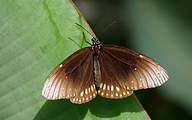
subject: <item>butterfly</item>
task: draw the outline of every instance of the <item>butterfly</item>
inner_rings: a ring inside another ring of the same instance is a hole
[[[161,85],[167,81],[169,77],[167,72],[160,64],[148,57],[144,55],[129,49],[120,46],[112,45],[102,45],[98,38],[94,37],[92,39],[92,44],[84,40],[92,46],[90,47],[86,47],[79,50],[74,53],[67,58],[62,62],[50,73],[45,82],[42,91],[42,95],[46,98],[51,100],[62,99],[70,99],[72,103],[77,103],[79,104],[87,102],[95,98],[98,94],[103,97],[115,99],[119,98],[123,98],[132,95],[133,91],[142,89],[153,88]],[[81,25],[77,24],[81,27],[85,30]]]

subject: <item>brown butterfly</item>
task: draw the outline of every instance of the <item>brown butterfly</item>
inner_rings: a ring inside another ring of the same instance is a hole
[[[48,99],[54,100],[57,99],[66,99],[70,98],[71,102],[81,104],[89,101],[96,97],[97,93],[98,94],[103,97],[110,98],[123,98],[131,95],[134,90],[153,88],[161,85],[167,81],[169,77],[167,72],[160,64],[153,60],[139,53],[126,48],[114,45],[102,45],[98,39],[98,38],[93,37],[91,47],[82,48],[71,55],[67,58],[61,63],[50,73],[45,82],[42,91],[42,95]],[[78,24],[81,27],[85,30],[83,27]]]

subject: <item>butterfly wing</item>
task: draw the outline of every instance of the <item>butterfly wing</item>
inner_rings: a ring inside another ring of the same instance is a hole
[[[115,74],[114,75],[114,70],[111,70],[116,66],[111,66],[115,64],[115,63],[113,64],[109,63],[108,56],[107,56],[101,52],[100,56],[99,57],[100,67],[101,73],[101,77],[100,86],[98,90],[98,94],[99,94],[104,97],[109,98],[122,98],[130,95],[134,92],[132,90],[128,90],[124,88],[120,85],[118,81],[119,81]]]
[[[74,53],[57,66],[50,74],[47,78],[45,82],[42,90],[42,94],[45,98],[53,100],[57,99],[68,98],[74,103],[82,103],[87,102],[96,97],[97,92],[95,88],[94,78],[93,71],[93,59],[92,52],[90,47],[85,48],[81,49]]]
[[[136,52],[129,49],[118,46],[113,45],[109,45],[107,46],[103,46],[101,47],[99,60],[101,69],[101,80],[100,87],[98,92],[101,96],[113,98],[119,98],[130,95],[131,94],[133,90],[144,89],[156,87],[161,85],[167,81],[168,79],[168,75],[165,69],[159,64],[155,61],[141,54]],[[105,94],[103,93],[107,93],[111,95],[111,96]],[[113,96],[115,95],[116,97]]]

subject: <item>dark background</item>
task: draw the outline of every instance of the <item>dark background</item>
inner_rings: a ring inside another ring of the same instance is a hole
[[[142,90],[135,92],[141,103],[144,107],[152,119],[160,120],[165,119],[192,119],[192,96],[191,94],[192,78],[191,74],[192,70],[192,57],[190,53],[192,52],[191,46],[192,44],[192,2],[188,0],[181,1],[177,0],[174,1],[168,0],[155,1],[151,0],[144,1],[140,0],[135,1],[123,0],[79,0],[73,0],[76,5],[87,21],[93,30],[96,35],[100,40],[104,44],[113,44],[123,46],[141,53],[146,55],[152,58],[160,63],[168,72],[170,77],[168,81],[160,87],[154,89]],[[98,36],[107,26],[113,22],[113,20],[117,22],[111,26],[102,34]]]

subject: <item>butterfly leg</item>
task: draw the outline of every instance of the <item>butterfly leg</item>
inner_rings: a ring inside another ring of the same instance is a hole
[[[85,42],[89,43],[87,44],[93,45],[87,41],[85,35],[83,31],[83,34]]]

